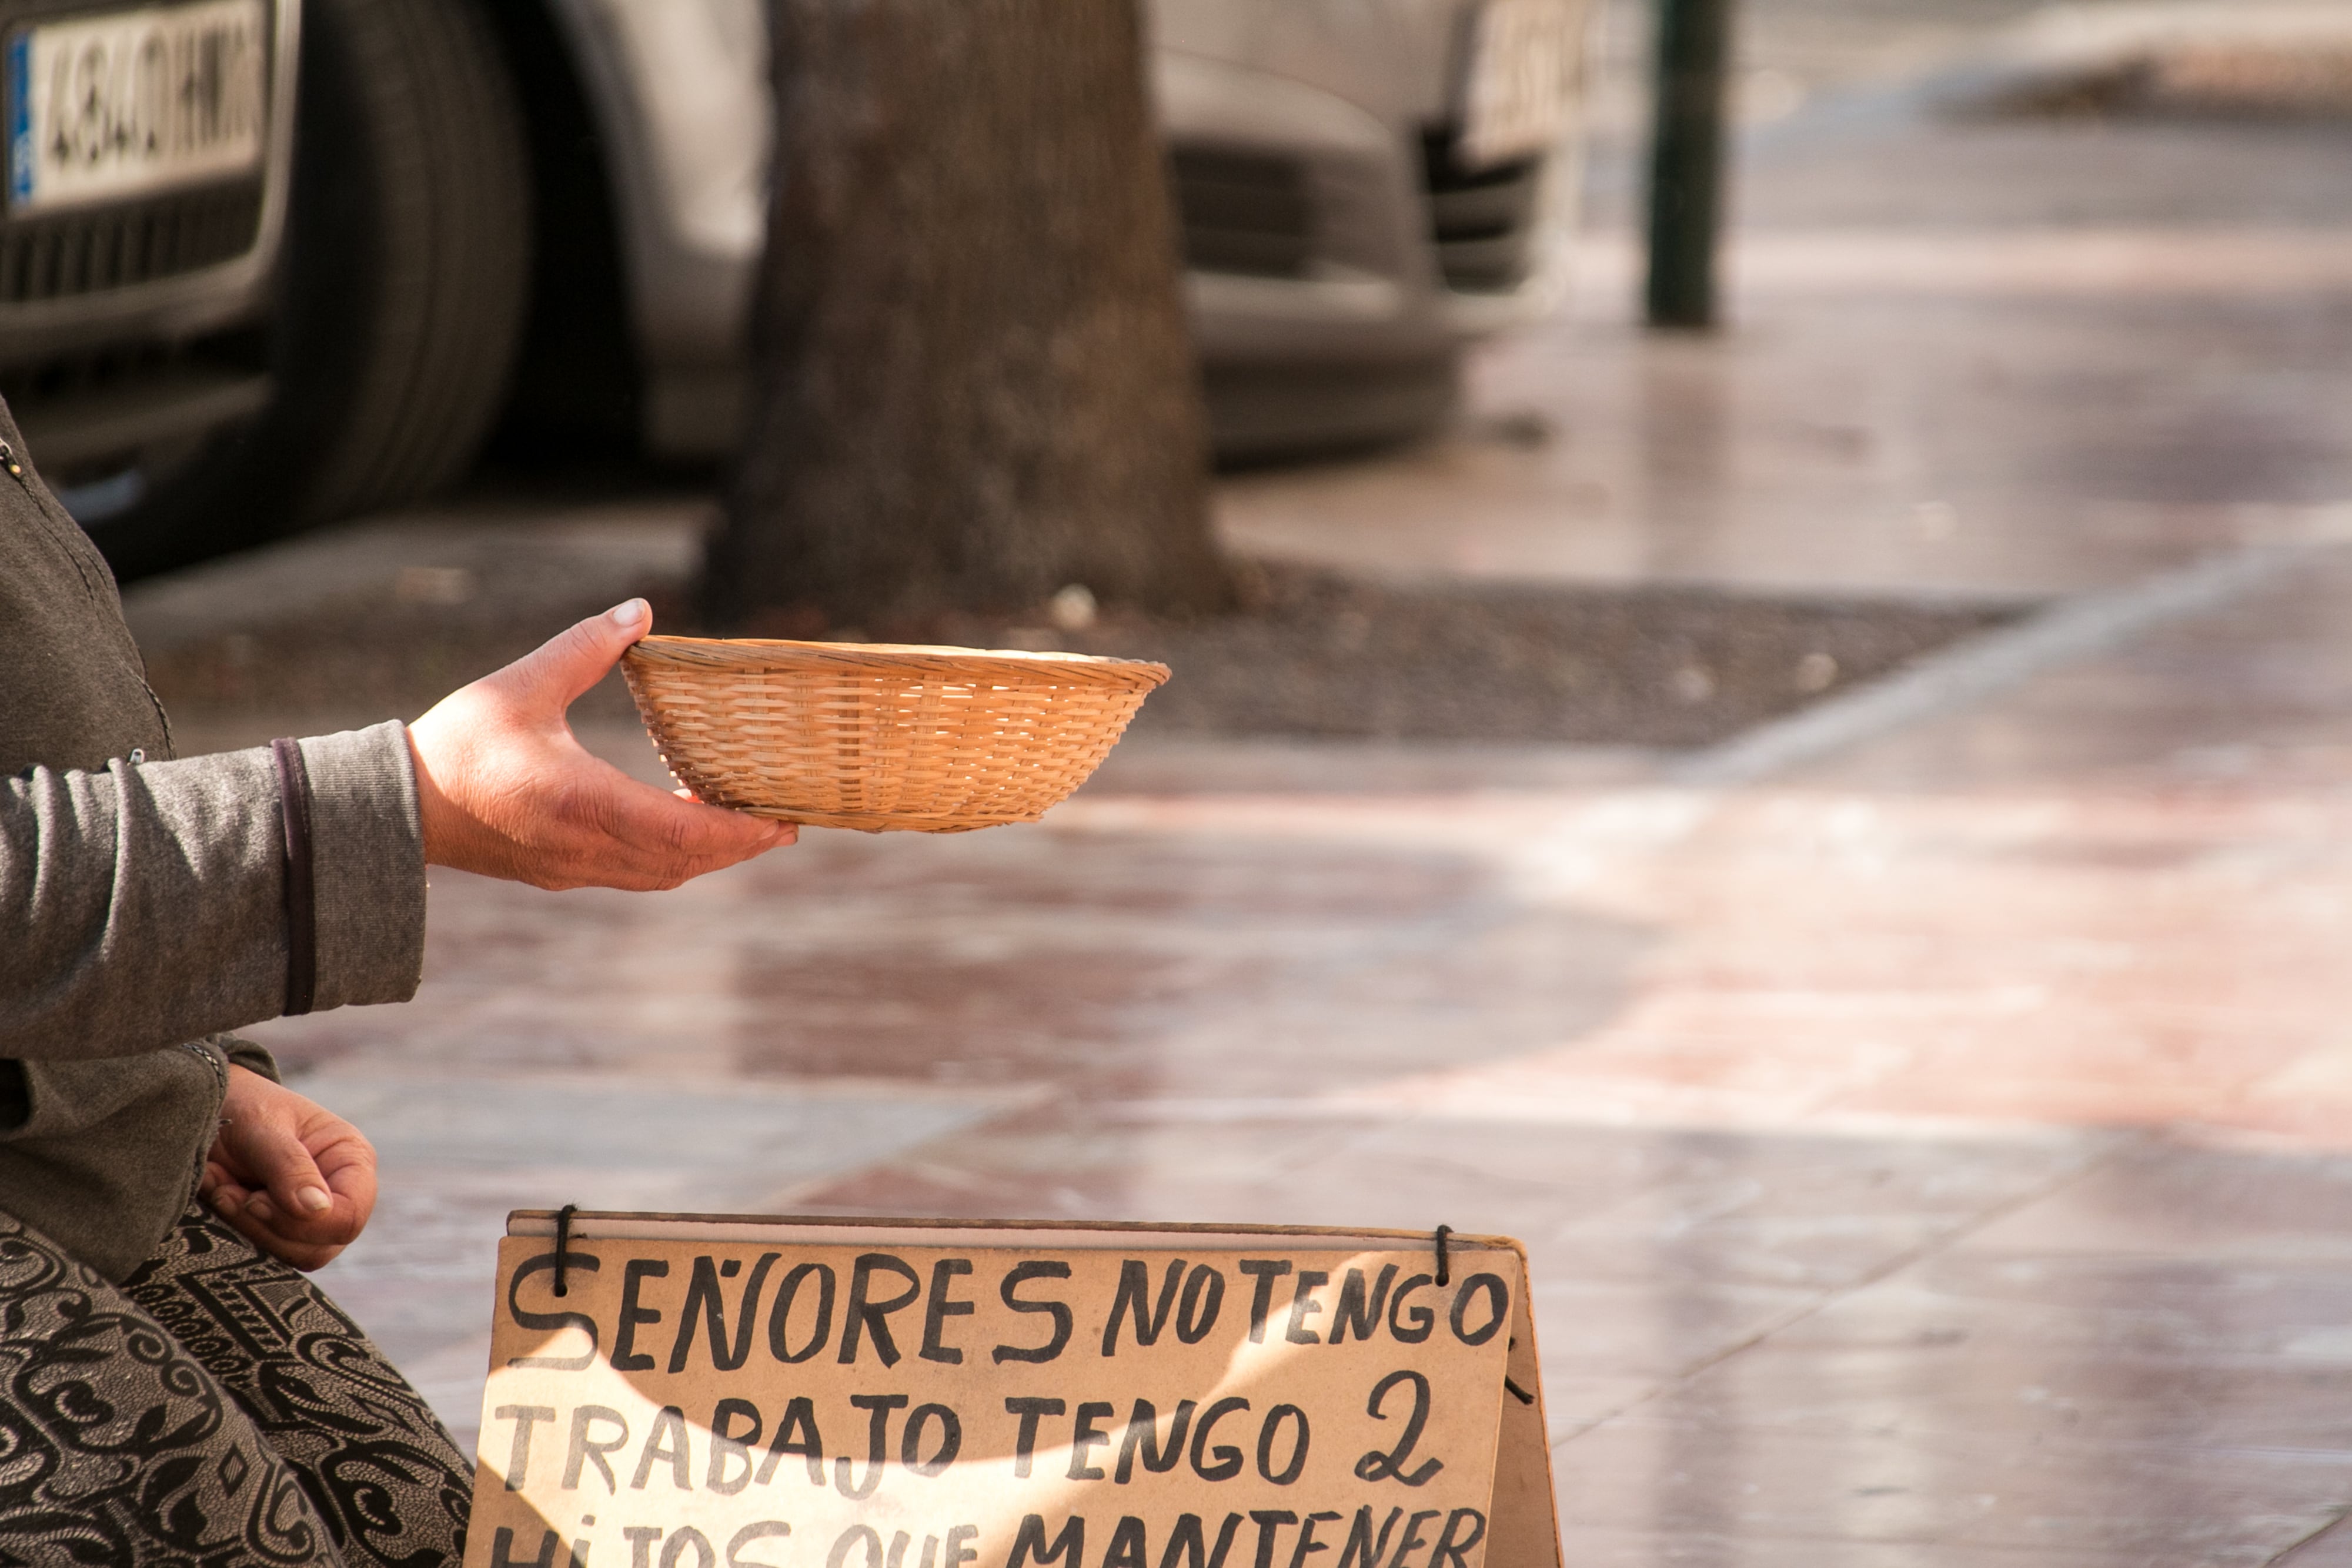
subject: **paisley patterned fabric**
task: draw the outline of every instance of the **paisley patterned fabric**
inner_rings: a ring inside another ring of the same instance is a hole
[[[0,1215],[0,1565],[103,1564],[110,1568],[455,1568],[461,1557],[472,1470],[436,1416],[348,1317],[301,1274],[259,1252],[216,1218],[191,1208],[154,1256],[118,1289],[73,1260],[35,1229]]]

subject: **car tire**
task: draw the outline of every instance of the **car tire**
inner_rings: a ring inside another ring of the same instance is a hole
[[[1461,402],[1462,357],[1451,353],[1390,363],[1321,363],[1208,364],[1202,376],[1215,452],[1220,463],[1237,465],[1370,451],[1428,438],[1447,427],[1457,416]]]
[[[341,517],[412,503],[464,474],[506,401],[525,316],[532,241],[526,132],[497,38],[475,0],[309,0],[304,8],[295,165],[276,301],[260,351],[274,381],[270,404],[250,422],[185,454],[141,454],[136,484],[110,486],[130,504],[83,521],[122,578],[139,576]]]

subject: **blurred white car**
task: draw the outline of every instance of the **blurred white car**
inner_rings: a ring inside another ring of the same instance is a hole
[[[0,225],[0,379],[39,462],[121,570],[148,570],[303,523],[410,499],[461,472],[499,423],[514,442],[622,442],[668,458],[711,458],[728,452],[742,417],[746,317],[762,237],[769,128],[762,0],[0,0],[12,180]],[[1548,232],[1564,218],[1586,0],[1160,0],[1153,11],[1153,83],[1170,155],[1192,306],[1219,450],[1228,457],[1406,435],[1444,417],[1466,343],[1539,312],[1552,297]],[[150,102],[189,94],[247,117],[210,143],[152,133]]]

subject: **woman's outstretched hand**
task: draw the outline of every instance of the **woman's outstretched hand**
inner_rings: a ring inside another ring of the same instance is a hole
[[[794,841],[794,827],[704,804],[640,783],[587,752],[572,734],[566,715],[571,705],[610,671],[624,652],[651,629],[650,606],[635,600],[571,628],[532,653],[452,694],[410,727],[426,862],[555,890],[591,885],[634,890],[665,889]]]
[[[199,1189],[207,1205],[257,1248],[305,1271],[323,1267],[362,1233],[376,1199],[375,1154],[370,1142],[350,1124],[284,1086],[242,1067],[231,1066],[219,1132],[208,1155]]]

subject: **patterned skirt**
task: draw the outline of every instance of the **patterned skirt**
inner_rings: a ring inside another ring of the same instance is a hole
[[[96,1564],[110,1568],[340,1565],[343,1568],[456,1568],[461,1558],[472,1470],[436,1416],[352,1322],[299,1272],[261,1253],[218,1219],[192,1207],[150,1260],[119,1288],[78,1264],[37,1231],[0,1215],[0,1565]]]

